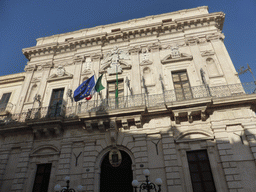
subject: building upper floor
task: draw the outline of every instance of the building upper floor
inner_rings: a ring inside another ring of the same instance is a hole
[[[107,112],[118,109],[115,113],[122,113],[122,109],[126,109],[131,112],[142,111],[147,107],[157,107],[162,106],[166,108],[192,105],[184,102],[198,103],[198,99],[226,97],[255,93],[255,83],[242,85],[224,44],[222,30],[225,15],[221,12],[213,13],[208,13],[208,6],[130,20],[118,23],[81,30],[37,39],[37,46],[23,49],[23,53],[29,60],[23,73],[16,74],[0,77],[0,92],[2,117],[8,113],[15,114],[23,121],[28,117],[35,117],[39,112],[41,117],[59,115],[65,113],[66,116],[75,116],[79,114],[92,114],[96,115],[100,112]],[[75,103],[73,98],[74,92],[80,84],[92,76],[98,77],[103,73],[102,82],[105,89],[88,101],[84,100]]]

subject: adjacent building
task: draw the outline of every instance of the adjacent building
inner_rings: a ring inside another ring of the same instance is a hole
[[[131,180],[138,180],[140,184],[145,181],[143,170],[147,168],[150,172],[150,181],[154,182],[156,178],[162,178],[162,192],[214,192],[251,192],[256,188],[256,140],[255,91],[256,87],[254,83],[241,83],[224,44],[224,36],[222,32],[225,14],[221,12],[209,13],[206,6],[121,22],[37,39],[36,46],[21,50],[28,60],[25,72],[0,77],[0,192],[53,192],[56,185],[66,186],[64,178],[70,175],[70,187],[75,188],[79,185],[83,185],[83,191],[92,192],[133,192]],[[92,76],[98,77],[103,73],[102,82],[105,89],[93,96],[91,100],[73,101],[74,90],[83,82]]]

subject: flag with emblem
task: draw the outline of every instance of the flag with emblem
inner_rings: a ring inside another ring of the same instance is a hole
[[[97,79],[96,83],[89,96],[84,99],[89,100],[90,100],[95,93],[98,92],[99,92],[105,88],[102,84],[101,82],[103,74]]]
[[[74,99],[76,102],[85,98],[89,96],[90,95],[92,90],[94,89],[95,85],[94,75],[88,79],[81,84],[74,92]]]

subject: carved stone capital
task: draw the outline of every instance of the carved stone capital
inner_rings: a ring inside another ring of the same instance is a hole
[[[73,59],[74,63],[76,64],[77,63],[81,63],[85,61],[85,57],[83,56],[75,56]]]
[[[141,48],[136,47],[132,47],[132,48],[128,50],[130,54],[134,54],[132,55],[138,54],[141,50]]]
[[[52,62],[49,62],[42,64],[42,66],[44,69],[48,69],[53,67],[53,63]]]
[[[186,38],[185,41],[187,45],[197,45],[195,44],[199,43],[199,38],[195,37],[189,37],[191,38]]]
[[[98,60],[100,60],[102,58],[102,54],[96,53],[94,54],[92,54],[90,55],[91,61]]]
[[[35,65],[26,65],[24,69],[26,72],[31,72],[35,71],[36,67]]]
[[[218,39],[224,40],[225,37],[223,33],[213,33],[215,34],[208,35],[207,34],[206,39],[209,41],[220,40]]]

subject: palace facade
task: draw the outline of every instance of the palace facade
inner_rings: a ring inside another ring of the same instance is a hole
[[[154,183],[156,178],[162,178],[162,192],[251,192],[256,190],[256,118],[255,114],[256,88],[254,83],[241,83],[224,44],[224,36],[222,32],[225,14],[221,12],[209,13],[206,6],[151,16],[37,39],[36,46],[21,50],[28,61],[24,72],[0,77],[0,192],[53,192],[56,185],[66,186],[64,178],[70,176],[70,186],[76,190],[78,185],[82,185],[85,192],[133,192],[132,181],[137,179],[140,184],[146,181],[142,171],[148,169],[150,173],[149,179]],[[105,89],[93,96],[91,100],[74,101],[74,90],[83,82],[92,76],[98,77],[103,74],[102,83]]]

